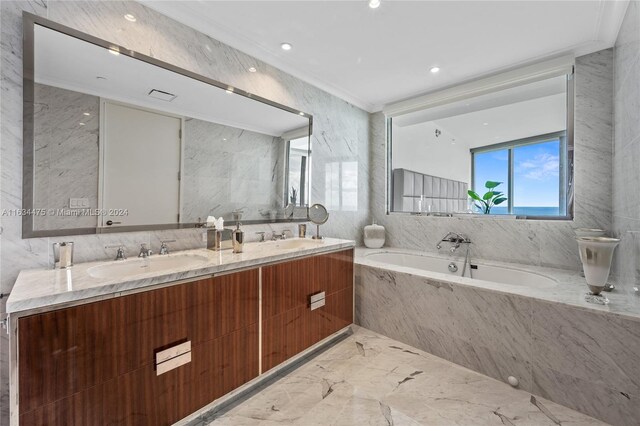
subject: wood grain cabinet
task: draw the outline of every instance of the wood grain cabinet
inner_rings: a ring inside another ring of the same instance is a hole
[[[258,269],[246,271],[182,284],[26,317],[18,319],[19,415],[21,425],[160,425],[173,423],[259,375],[258,348]],[[184,342],[191,342],[191,362],[160,375],[156,371],[155,353]]]
[[[262,269],[262,370],[267,371],[353,322],[353,249],[267,266]],[[325,292],[325,305],[312,311],[311,296]]]
[[[185,417],[353,322],[353,249],[351,249],[195,281],[24,317],[18,319],[18,403],[20,425],[78,426],[91,425],[169,425]],[[158,359],[170,351],[171,368],[163,374]],[[323,301],[310,306],[311,296],[324,292]],[[262,308],[262,331],[258,319]],[[262,367],[260,372],[260,349],[262,349]],[[262,348],[258,347],[262,332]]]

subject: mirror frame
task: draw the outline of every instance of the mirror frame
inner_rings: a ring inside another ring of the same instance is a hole
[[[503,220],[511,217],[516,220],[573,221],[575,217],[576,196],[575,191],[575,130],[575,66],[572,66],[571,73],[567,74],[566,96],[567,100],[566,125],[567,153],[572,152],[571,157],[572,162],[567,164],[569,168],[566,172],[567,185],[571,182],[573,193],[571,203],[567,204],[567,210],[565,215],[561,216],[506,215],[492,214],[435,212],[430,213],[422,212],[401,212],[391,210],[393,189],[393,161],[392,148],[393,140],[392,123],[393,115],[385,114],[385,175],[386,179],[385,186],[385,215],[408,215],[413,216],[480,219],[498,219]],[[433,105],[433,107],[460,100],[465,98],[451,100]],[[505,89],[500,86],[496,86],[489,91],[499,91]],[[480,95],[472,93],[468,98]],[[528,84],[525,82],[511,87],[516,87],[522,84]]]
[[[39,25],[106,49],[117,49],[121,54],[225,90],[232,90],[234,94],[301,116],[309,120],[309,152],[313,127],[313,115],[276,102],[174,65],[93,36],[25,11],[23,15],[23,167],[22,210],[22,239],[30,238],[128,232],[170,229],[190,229],[200,225],[195,223],[185,223],[127,226],[116,228],[93,227],[89,228],[73,228],[53,230],[33,230],[34,199],[33,177],[34,167],[34,142],[35,40],[35,25]],[[242,224],[252,224],[290,222],[307,222],[307,217],[273,219],[243,220]],[[311,195],[310,176],[307,176],[307,195]],[[229,226],[235,226],[236,221],[228,221]],[[310,200],[306,206],[299,206],[307,211]]]

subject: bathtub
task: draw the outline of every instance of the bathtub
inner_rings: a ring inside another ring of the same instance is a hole
[[[584,296],[588,290],[585,279],[577,270],[565,270],[473,258],[473,246],[471,264],[478,267],[461,277],[465,251],[432,253],[400,248],[369,249],[356,247],[355,266],[355,324],[503,382],[518,380],[520,389],[600,418],[612,424],[637,424],[640,412],[637,399],[625,397],[632,379],[638,376],[635,360],[640,352],[640,299],[622,286],[607,295],[611,302],[607,305],[596,305],[586,302]],[[454,274],[448,270],[452,262],[459,268]],[[403,347],[391,346],[394,350],[402,351]]]
[[[359,259],[370,262],[374,262],[379,266],[392,266],[414,269],[418,271],[423,271],[452,276],[461,277],[464,268],[464,278],[470,278],[474,285],[477,280],[507,285],[525,287],[532,289],[549,289],[557,286],[558,282],[554,279],[545,275],[513,267],[491,265],[481,262],[475,262],[472,257],[470,264],[464,267],[464,257],[452,259],[407,251],[388,251],[382,250],[362,253]],[[450,271],[451,266],[454,272]]]

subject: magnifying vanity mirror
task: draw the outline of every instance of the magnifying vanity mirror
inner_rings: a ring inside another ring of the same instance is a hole
[[[222,217],[231,224],[240,212],[244,224],[293,220],[295,216],[285,214],[285,205],[307,209],[309,196],[310,140],[312,117],[306,113],[243,91],[231,86],[33,15],[25,16],[24,95],[24,209],[34,213],[23,216],[23,238],[32,237],[195,227],[209,216]]]
[[[320,236],[320,225],[321,225],[327,222],[329,216],[328,212],[324,206],[320,204],[313,204],[309,209],[308,214],[308,218],[311,222],[315,224],[317,228],[316,231],[316,235],[311,238],[315,239],[321,239],[324,237]]]

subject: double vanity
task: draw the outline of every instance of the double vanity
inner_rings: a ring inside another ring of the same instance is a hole
[[[335,335],[346,331],[353,320],[353,241],[326,238],[322,240],[296,239],[246,244],[244,252],[194,250],[127,260],[78,264],[68,269],[22,271],[6,304],[10,316],[11,340],[12,424],[36,425],[43,424],[171,424],[219,403],[226,394],[251,386],[294,360],[310,348],[332,340]]]

